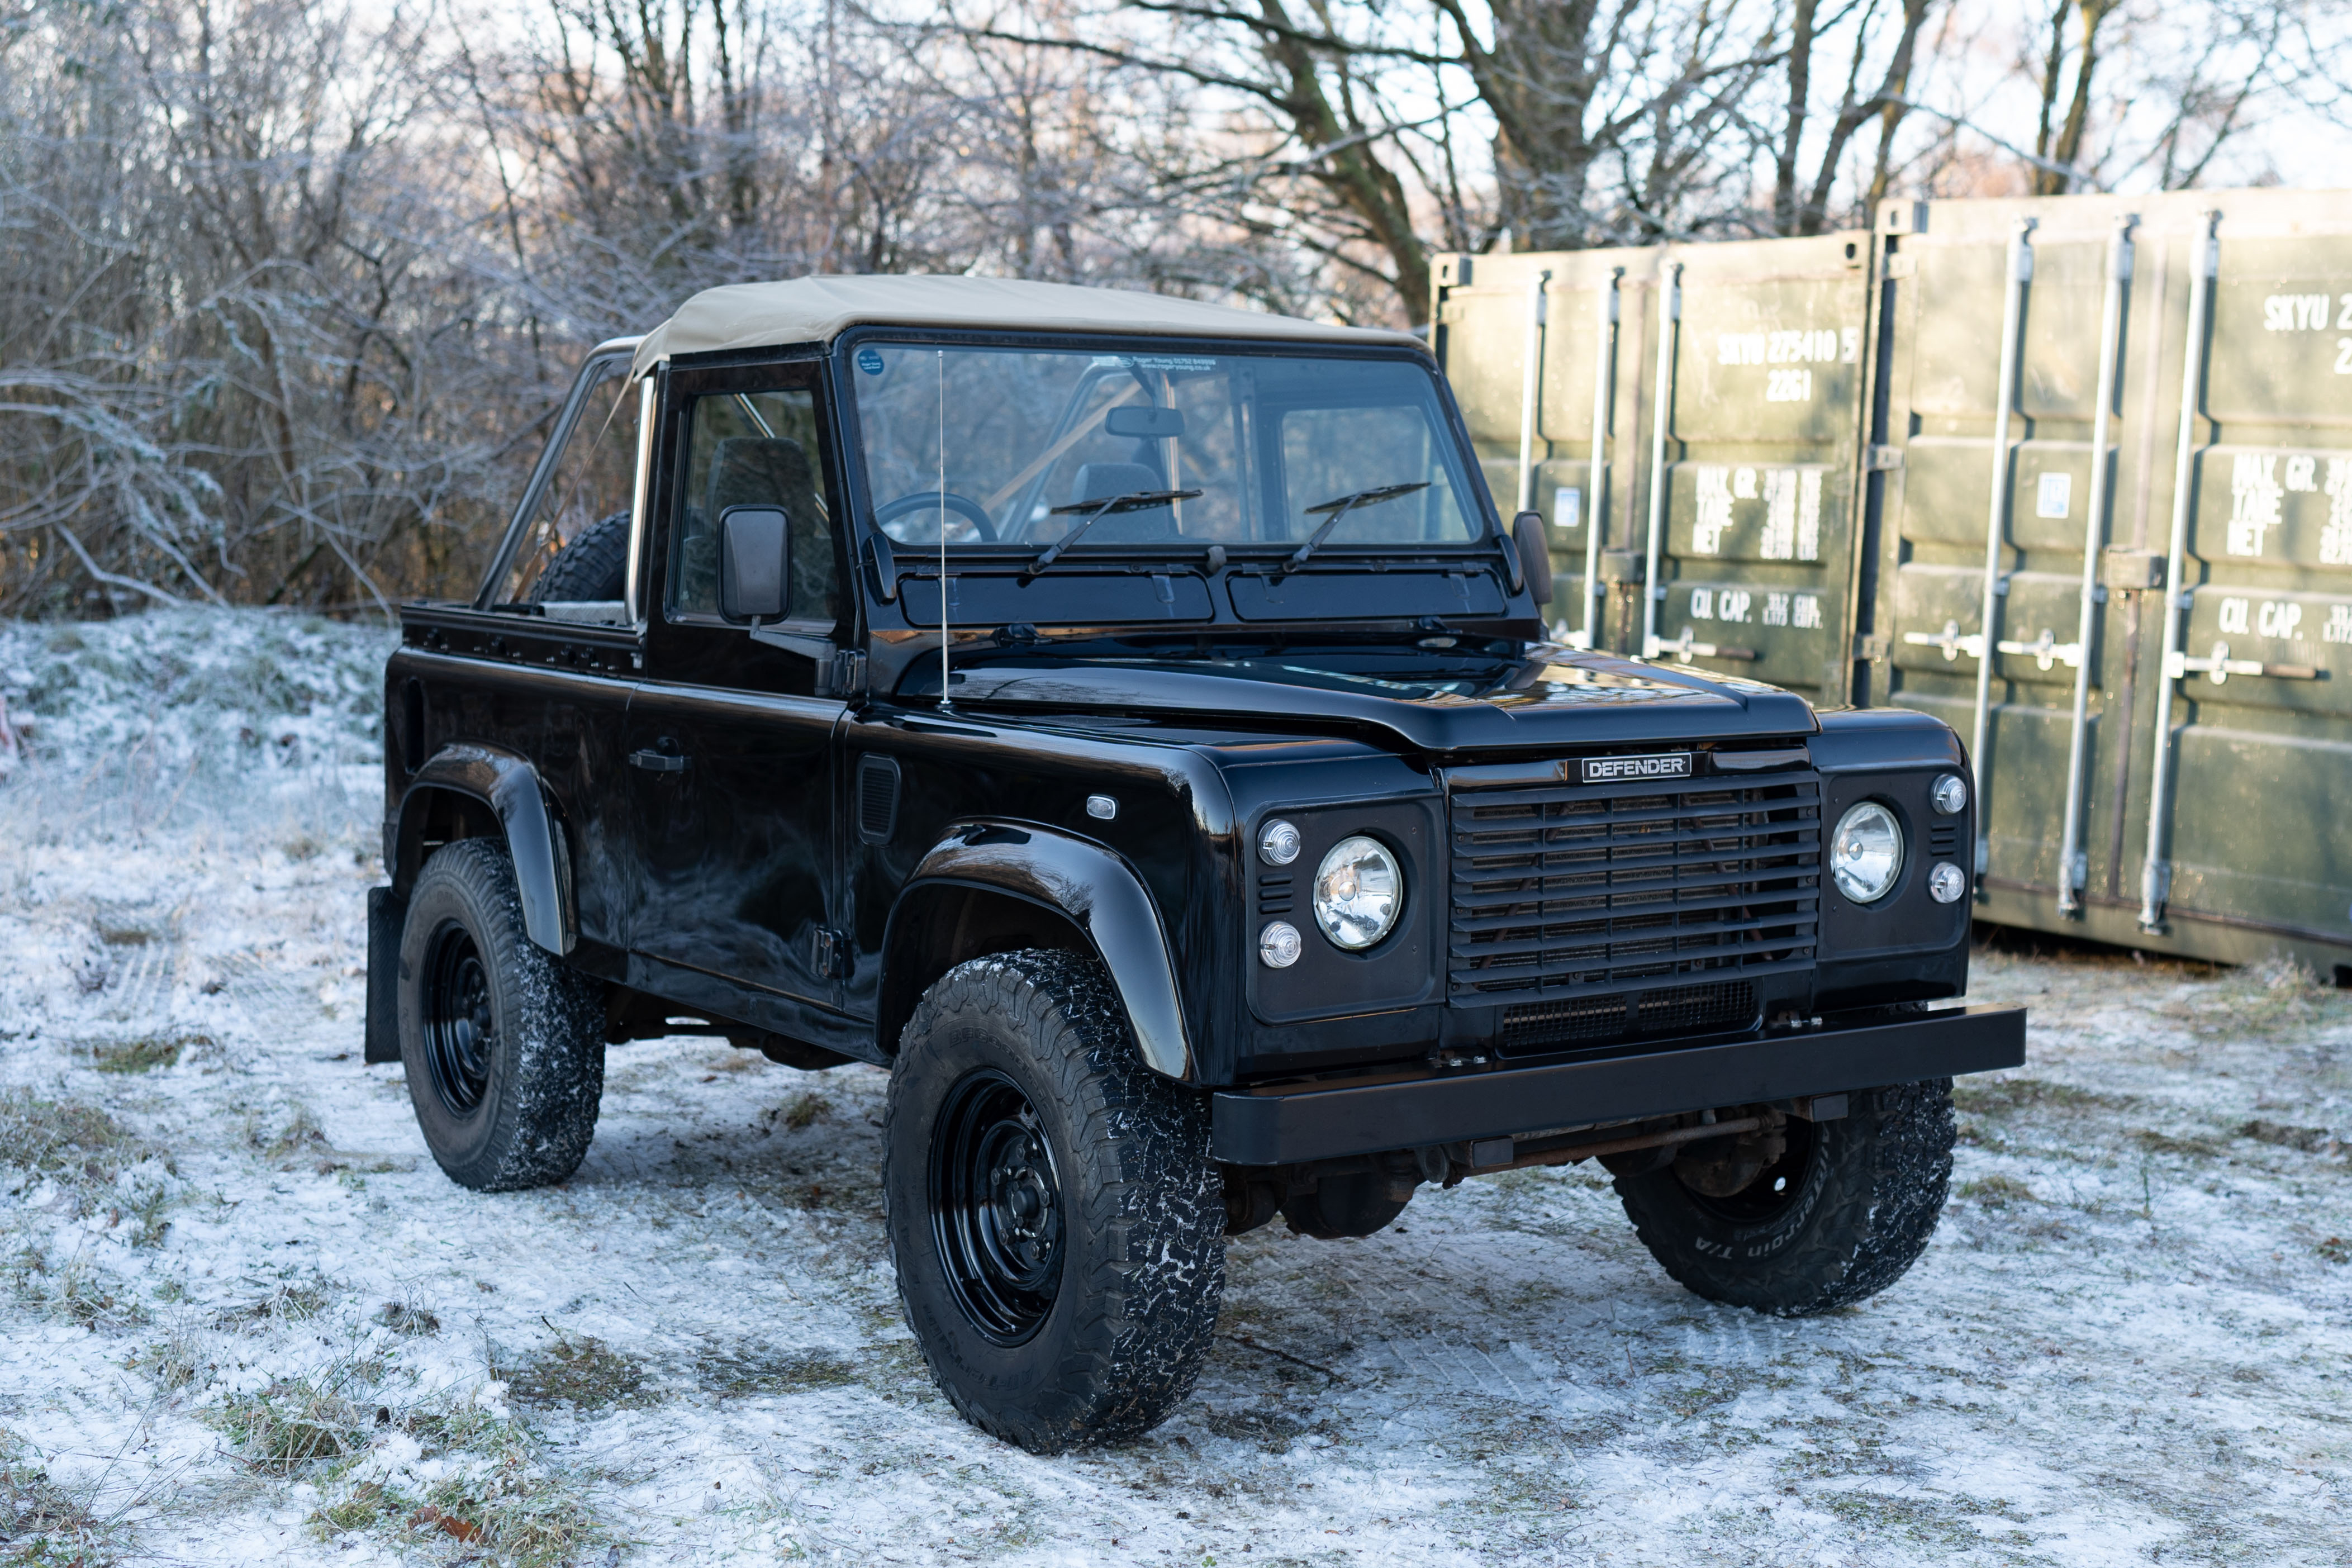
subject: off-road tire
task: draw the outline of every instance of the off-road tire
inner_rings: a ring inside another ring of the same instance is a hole
[[[562,1182],[578,1167],[594,1133],[604,1074],[602,987],[529,941],[512,864],[503,847],[488,839],[465,839],[444,846],[426,861],[408,901],[397,978],[399,1032],[404,1073],[421,1129],[436,1162],[455,1183],[479,1191],[518,1190]],[[446,1002],[435,1013],[434,998],[475,983],[488,1026],[486,1043],[460,1063],[450,1042]],[[468,976],[462,985],[448,981],[453,967]],[[477,966],[464,972],[467,943]]]
[[[625,575],[631,514],[624,510],[589,525],[555,554],[527,592],[529,603],[621,600],[625,595]]]
[[[1642,1241],[1669,1275],[1699,1296],[1759,1311],[1793,1317],[1819,1314],[1864,1300],[1898,1280],[1924,1251],[1946,1203],[1956,1133],[1949,1079],[1857,1091],[1843,1119],[1815,1123],[1790,1122],[1790,1159],[1759,1177],[1759,1189],[1785,1170],[1791,1183],[1788,1199],[1769,1215],[1735,1218],[1738,1200],[1711,1201],[1685,1187],[1672,1167],[1615,1179],[1615,1189]]]
[[[1213,1338],[1223,1279],[1224,1206],[1218,1171],[1209,1159],[1205,1098],[1145,1067],[1110,978],[1089,954],[1029,949],[966,962],[929,987],[905,1027],[889,1089],[885,1136],[887,1217],[904,1311],[937,1383],[961,1414],[981,1429],[1040,1455],[1133,1439],[1163,1420],[1191,1392]],[[949,1275],[938,1162],[952,1158],[955,1111],[980,1085],[1003,1079],[1024,1095],[1058,1189],[1059,1267],[1050,1303],[1025,1339],[1010,1344],[984,1331]]]

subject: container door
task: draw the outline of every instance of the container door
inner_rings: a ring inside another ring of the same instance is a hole
[[[1654,302],[1666,312],[1647,335],[1664,347],[1653,375],[1642,548],[1657,553],[1645,654],[1770,683],[1827,704],[1848,702],[1852,690],[1855,566],[1855,504],[1869,328],[1868,236],[1854,234],[1678,248],[1665,255]]]
[[[1998,889],[2058,910],[2063,861],[2074,861],[2067,899],[2111,879],[2113,814],[2094,832],[2089,806],[2116,776],[2105,715],[2123,652],[2105,637],[2104,559],[2114,515],[2115,453],[2147,419],[2146,399],[2134,402],[2121,342],[2136,314],[2147,311],[2147,269],[2133,275],[2139,242],[2116,202],[2077,204],[1974,203],[1889,205],[1879,231],[1887,315],[1886,396],[1872,458],[1883,483],[1878,569],[1882,610],[1873,644],[1880,700],[1936,713],[1972,747],[1982,800],[1972,858],[1982,900]],[[2092,620],[2085,639],[2082,601],[2086,559],[2092,574]],[[2069,838],[2069,766],[2082,776]],[[1987,601],[1991,604],[1991,668],[1983,669]]]
[[[1533,509],[1545,516],[1555,575],[1555,595],[1549,611],[1556,637],[1579,646],[1622,646],[1622,622],[1606,585],[1623,580],[1641,521],[1633,510],[1643,451],[1637,441],[1644,393],[1644,301],[1654,288],[1656,251],[1619,249],[1580,252],[1440,258],[1437,270],[1436,348],[1469,427],[1484,476],[1502,516]]]
[[[2160,934],[2232,927],[2272,940],[2352,944],[2352,838],[2342,831],[2342,797],[2352,774],[2352,197],[2244,192],[2199,205],[2216,206],[2200,405],[2191,425],[2191,488],[2183,524],[2182,609],[2168,671],[2149,671],[2170,696],[2168,747],[2151,729],[2143,741],[2150,767],[2169,751],[2169,782],[2146,847],[2152,862],[2141,915]],[[2352,959],[2340,946],[2313,962]]]

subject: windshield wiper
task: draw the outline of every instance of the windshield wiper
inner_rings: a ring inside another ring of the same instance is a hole
[[[1307,508],[1304,514],[1310,516],[1328,512],[1331,516],[1287,560],[1284,568],[1285,573],[1301,568],[1349,511],[1360,505],[1376,504],[1430,488],[1429,480],[1368,489]]]
[[[1104,498],[1096,498],[1050,509],[1047,515],[1054,516],[1087,513],[1086,519],[1042,552],[1025,570],[1024,575],[1034,575],[1050,566],[1066,548],[1077,542],[1098,520],[1108,515],[1153,509],[1177,500],[1199,497],[1204,493],[1201,489],[1149,492],[1132,492]]]

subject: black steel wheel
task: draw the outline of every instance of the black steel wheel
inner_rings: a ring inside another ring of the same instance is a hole
[[[1862,1300],[1896,1282],[1925,1251],[1946,1202],[1956,1132],[1949,1079],[1855,1092],[1845,1117],[1823,1123],[1790,1120],[1784,1153],[1729,1195],[1707,1195],[1690,1184],[1675,1165],[1615,1178],[1616,1193],[1645,1247],[1670,1275],[1697,1295],[1781,1316],[1811,1316]]]
[[[476,1110],[489,1088],[490,1058],[496,1047],[496,1024],[491,1005],[489,980],[478,946],[459,921],[444,921],[427,941],[420,1019],[425,1056],[431,1084],[444,1109],[454,1118],[465,1118]]]
[[[502,844],[469,838],[444,846],[425,864],[408,901],[396,984],[402,1059],[417,1121],[435,1160],[455,1182],[480,1191],[513,1190],[560,1182],[576,1170],[594,1133],[604,1068],[602,985],[529,942],[511,863]]]
[[[935,1379],[960,1412],[980,1428],[1039,1454],[1129,1439],[1159,1424],[1189,1394],[1211,1343],[1223,1282],[1224,1210],[1222,1179],[1209,1158],[1205,1097],[1144,1067],[1117,991],[1100,963],[1088,954],[1033,949],[973,960],[951,971],[927,991],[898,1043],[886,1122],[885,1203],[901,1303]]]
[[[932,1142],[929,1176],[932,1229],[950,1289],[967,1319],[983,1335],[999,1345],[1019,1345],[1036,1333],[1053,1306],[1060,1284],[1064,1223],[1060,1182],[1035,1110],[1019,1086],[1002,1071],[987,1068],[969,1075],[951,1090]]]

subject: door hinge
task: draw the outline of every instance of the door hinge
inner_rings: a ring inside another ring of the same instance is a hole
[[[824,979],[846,979],[850,973],[850,943],[845,932],[820,926],[814,931],[814,967],[818,977]]]
[[[854,650],[841,650],[817,661],[814,668],[814,695],[821,698],[853,698],[863,694],[866,682],[866,654]]]

